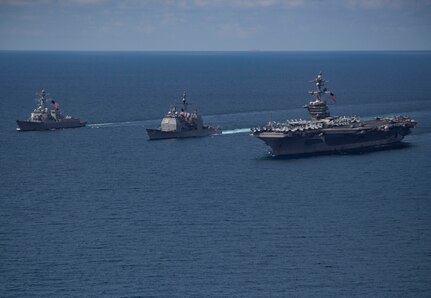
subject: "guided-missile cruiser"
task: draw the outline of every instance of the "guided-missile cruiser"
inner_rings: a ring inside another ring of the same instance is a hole
[[[189,104],[186,98],[186,94],[184,91],[181,103],[183,107],[178,112],[175,104],[171,106],[168,112],[161,121],[161,125],[159,129],[146,129],[150,141],[151,140],[174,138],[178,138],[201,137],[216,134],[221,134],[222,130],[220,127],[204,126],[202,116],[197,111],[191,112],[188,111],[188,106]]]

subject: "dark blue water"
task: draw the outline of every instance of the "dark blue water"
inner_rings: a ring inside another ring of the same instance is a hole
[[[77,296],[310,297],[429,297],[431,290],[431,106],[431,52],[156,53],[0,52],[0,297]],[[367,117],[401,114],[415,118],[420,126],[404,140],[410,145],[404,148],[355,155],[334,155],[294,159],[271,159],[264,143],[242,132],[247,128],[264,124],[268,121],[308,117],[302,106],[309,101],[307,91],[314,87],[309,82],[321,69],[329,81],[327,85],[337,96],[337,104],[330,106],[332,114]],[[144,127],[156,127],[171,103],[180,99],[185,89],[189,99],[205,115],[204,122],[223,126],[229,134],[196,139],[148,142]],[[42,132],[16,132],[15,119],[26,119],[35,106],[34,93],[44,87],[61,104],[64,112],[89,120],[87,128]]]

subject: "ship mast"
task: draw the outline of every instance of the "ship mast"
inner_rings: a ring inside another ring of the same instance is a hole
[[[183,111],[187,111],[188,101],[187,103],[186,96],[186,91],[183,92],[182,103],[183,107]]]
[[[39,103],[39,107],[38,108],[39,110],[43,110],[45,108],[46,96],[47,94],[45,90],[43,89],[38,93],[35,94],[39,96],[39,98],[37,99]]]
[[[322,70],[315,79],[309,82],[315,82],[317,89],[317,90],[307,92],[316,99],[315,100],[319,102],[322,101],[322,95],[325,94],[329,94],[334,103],[336,100],[335,94],[333,93],[325,87],[324,86],[327,81],[323,79],[322,74]]]

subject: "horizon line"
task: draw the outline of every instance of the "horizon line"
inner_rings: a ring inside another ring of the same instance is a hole
[[[427,52],[431,51],[431,49],[371,49],[367,50],[361,49],[337,50],[52,50],[46,49],[42,50],[38,49],[0,49],[0,52],[140,52],[157,53],[155,52],[163,53],[163,52],[167,53],[171,52],[182,53],[204,52],[213,53],[256,53],[263,52],[261,53],[280,52]]]

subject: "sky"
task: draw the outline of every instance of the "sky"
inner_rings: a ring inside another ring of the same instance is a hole
[[[344,50],[431,50],[431,0],[0,0],[0,50],[45,50],[80,51],[319,51]]]

